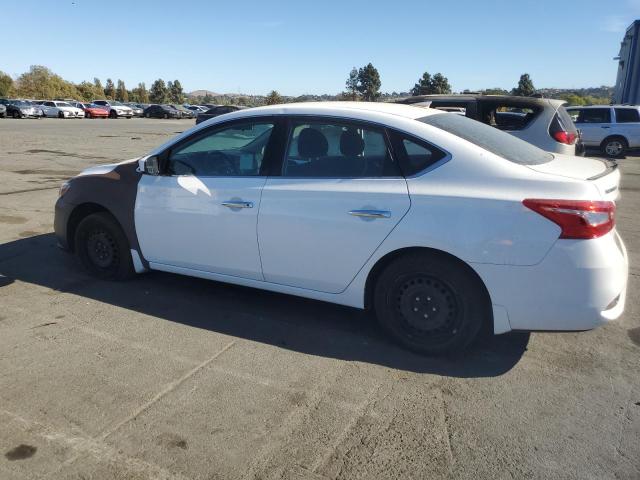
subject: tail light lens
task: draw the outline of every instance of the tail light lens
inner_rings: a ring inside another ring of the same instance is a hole
[[[522,202],[526,207],[545,217],[560,226],[561,230],[560,238],[567,239],[590,239],[603,236],[615,227],[615,203],[608,201],[551,200],[547,199],[526,199]]]
[[[565,131],[557,131],[553,134],[553,138],[558,142],[569,145],[573,145],[577,138],[577,134]]]

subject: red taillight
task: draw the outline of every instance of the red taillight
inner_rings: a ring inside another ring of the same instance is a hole
[[[543,199],[524,199],[523,204],[530,209],[552,221],[561,227],[561,233],[560,238],[567,239],[590,239],[599,237],[604,235],[613,229],[615,225],[615,203],[608,201],[555,200]]]
[[[553,134],[553,138],[558,142],[569,145],[573,145],[577,139],[577,135],[574,133],[569,132],[565,131],[558,131],[554,133]]]

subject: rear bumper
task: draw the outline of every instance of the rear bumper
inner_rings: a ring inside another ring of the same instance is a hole
[[[510,330],[578,331],[590,330],[620,317],[625,309],[628,269],[628,259],[626,249],[619,235],[614,231],[600,238],[591,240],[558,240],[543,261],[533,266],[517,266],[474,264],[473,266],[484,281],[495,307],[503,308],[507,315]],[[500,328],[501,332],[508,329]]]

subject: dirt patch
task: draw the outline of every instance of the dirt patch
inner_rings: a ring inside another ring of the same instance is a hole
[[[71,153],[58,150],[38,149],[31,149],[26,151],[23,153],[34,154],[43,154],[41,153],[52,154],[57,156],[72,157],[82,159],[95,159],[114,160],[114,159],[107,157],[95,155],[83,155],[75,153]],[[21,153],[19,152],[11,152],[14,153]]]
[[[29,458],[33,456],[37,450],[37,447],[24,444],[22,444],[5,453],[5,456],[9,461],[22,460]]]
[[[41,175],[49,175],[69,177],[74,176],[78,174],[78,170],[63,170],[41,169],[34,170],[20,170],[12,172],[23,175],[30,175],[34,174]]]
[[[640,327],[628,330],[628,335],[632,342],[639,346],[640,346]]]

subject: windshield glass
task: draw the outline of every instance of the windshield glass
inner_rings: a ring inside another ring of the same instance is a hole
[[[443,113],[416,119],[421,122],[435,127],[457,136],[474,144],[509,161],[524,165],[534,165],[546,163],[553,160],[553,155],[540,149],[529,143],[519,139],[512,135],[493,127],[457,114]]]
[[[121,102],[117,101],[113,101],[111,100],[109,101],[110,105],[115,106],[124,106]]]
[[[12,102],[15,105],[21,107],[28,107],[32,105],[29,102],[21,100],[16,100]]]
[[[71,104],[70,104],[66,102],[55,102],[55,105],[59,107],[71,107]]]

